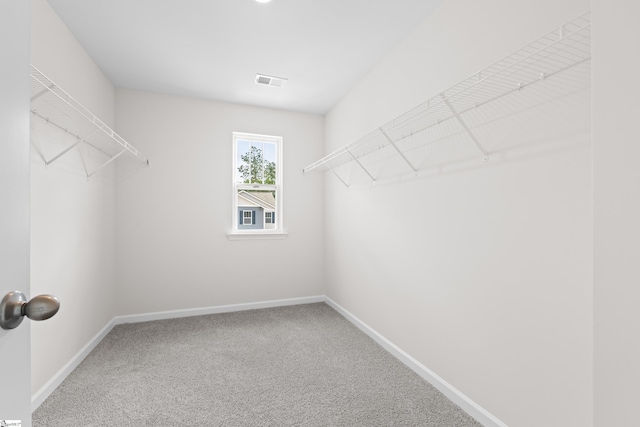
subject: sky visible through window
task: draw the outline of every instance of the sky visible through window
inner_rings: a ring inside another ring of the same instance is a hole
[[[237,140],[237,156],[236,163],[238,167],[236,171],[236,182],[241,183],[275,184],[276,171],[277,147],[275,143],[244,140]]]

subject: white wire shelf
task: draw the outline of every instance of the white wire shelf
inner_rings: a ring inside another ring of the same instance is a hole
[[[459,146],[463,143],[484,160],[488,160],[490,152],[485,142],[492,137],[487,132],[486,125],[510,114],[509,108],[515,108],[513,97],[537,87],[547,87],[538,91],[537,100],[525,102],[542,104],[563,94],[567,95],[577,90],[570,80],[590,75],[591,39],[590,11],[582,15],[448,89],[383,125],[356,141],[333,152],[304,168],[303,174],[314,170],[332,171],[348,188],[350,184],[346,174],[338,172],[348,164],[364,173],[375,184],[381,169],[380,163],[393,158],[403,164],[406,172],[417,174],[423,168],[435,165],[426,158],[437,152],[447,151],[446,143]],[[531,109],[531,105],[527,106],[520,105],[521,109]],[[585,84],[590,86],[590,76]],[[496,111],[500,108],[504,109],[500,114]],[[564,80],[557,79],[562,75]]]
[[[133,159],[137,164],[146,166],[150,163],[139,151],[61,88],[32,65],[31,70],[31,84],[32,144],[47,167],[74,149],[78,152],[86,179],[93,177],[102,169],[118,160]]]

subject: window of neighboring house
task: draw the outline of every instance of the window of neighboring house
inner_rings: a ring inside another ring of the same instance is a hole
[[[244,225],[250,225],[252,224],[253,212],[250,210],[243,210],[242,212],[243,216],[242,223]]]
[[[282,232],[282,137],[233,132],[233,232],[253,233],[269,232]]]

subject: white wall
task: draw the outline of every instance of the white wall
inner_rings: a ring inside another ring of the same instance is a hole
[[[301,176],[302,167],[322,155],[323,117],[127,90],[118,90],[116,98],[118,132],[149,158],[152,164],[117,186],[117,258],[118,314],[132,314],[320,295],[324,294],[322,176]],[[232,228],[231,187],[232,131],[282,136],[284,159],[284,228],[289,234],[285,240],[247,241],[229,241],[226,234]]]
[[[589,91],[582,92],[575,105],[578,112],[559,111],[562,117],[580,124],[578,132],[533,143],[527,149],[494,155],[488,163],[396,183],[347,189],[329,173],[325,182],[327,295],[421,362],[496,417],[511,426],[592,426],[592,269],[591,156],[589,126]],[[326,116],[326,152],[343,146],[589,9],[589,2],[584,0],[482,0],[448,0],[396,48]],[[504,140],[526,138],[526,127],[513,129]],[[412,200],[413,218],[405,201]]]
[[[36,153],[32,152],[31,175],[31,294],[52,293],[61,299],[61,309],[55,317],[45,322],[32,322],[32,393],[36,392],[109,322],[115,314],[115,209],[114,187],[95,180],[87,182],[80,171],[82,167],[76,152],[72,151],[46,169]],[[115,115],[114,104],[115,90],[45,0],[32,0],[31,63],[105,122],[113,127]],[[47,144],[46,136],[41,134],[40,143]]]
[[[638,195],[640,172],[637,161],[640,156],[640,146],[638,142],[637,121],[640,114],[640,104],[637,100],[638,90],[629,84],[640,72],[640,62],[637,54],[640,50],[640,29],[637,24],[637,18],[640,14],[640,3],[623,0],[592,0],[592,8],[594,13],[593,86],[594,270],[594,332],[595,426],[630,426],[638,424],[636,407],[640,397],[638,386],[640,379],[640,341],[638,337],[640,329],[640,318],[638,314],[640,305],[640,271],[638,267],[640,256],[640,227],[637,222],[640,217],[640,203]]]

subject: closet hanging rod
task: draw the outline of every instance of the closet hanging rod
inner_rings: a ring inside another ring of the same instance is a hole
[[[36,86],[32,87],[31,112],[61,130],[105,154],[111,158],[105,165],[110,163],[121,155],[121,150],[133,156],[144,164],[149,166],[149,160],[138,150],[70,95],[46,76],[35,66],[31,65],[31,77]],[[89,137],[97,131],[106,136],[107,140],[120,147],[116,156],[110,154],[89,141]],[[69,127],[64,124],[57,123],[58,116],[71,120],[79,127],[90,125],[91,130],[83,137],[80,132]],[[47,111],[56,113],[50,116],[40,112],[41,107]],[[62,153],[54,157],[59,158]]]
[[[418,133],[452,119],[457,118],[474,109],[526,88],[586,62],[591,59],[590,42],[590,12],[586,12],[575,19],[564,24],[540,38],[476,73],[464,80],[399,116],[354,142],[338,149],[304,168],[303,173],[321,168],[335,172],[336,167],[367,155],[390,144],[394,145],[399,155],[403,154],[395,144]],[[478,147],[486,155],[471,132],[467,131]]]
[[[109,156],[111,155],[86,139],[91,136],[95,132],[99,130],[97,128],[90,134],[83,137],[71,131],[67,128],[64,128],[58,124],[52,121],[48,118],[32,110],[32,114],[42,119],[49,124],[54,126],[60,130],[67,133],[72,136],[76,138],[78,142],[82,142],[103,153]],[[47,163],[51,163],[54,159]]]

